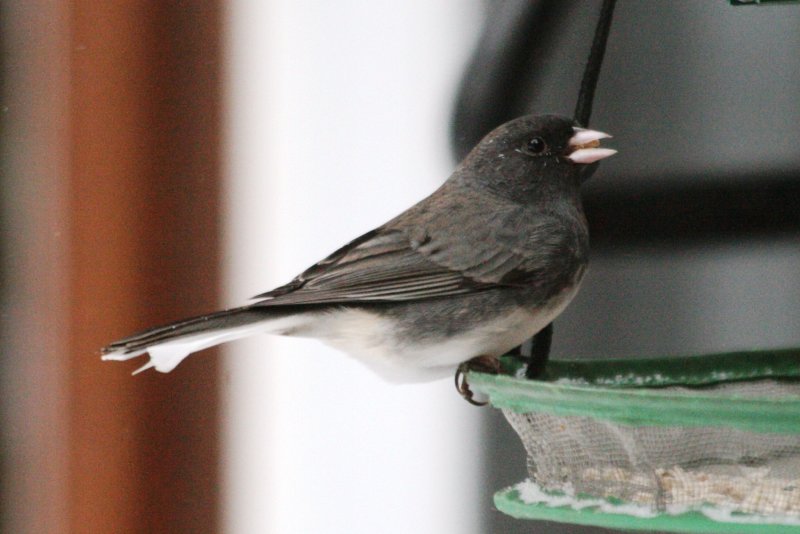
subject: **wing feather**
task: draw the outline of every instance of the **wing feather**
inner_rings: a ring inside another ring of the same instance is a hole
[[[389,230],[384,232],[372,232],[352,242],[307,270],[288,284],[256,297],[263,299],[258,305],[270,306],[275,305],[370,302],[395,302],[462,294],[476,290],[476,284],[458,272],[432,262],[421,253],[413,249],[408,238],[402,232]]]
[[[477,200],[449,205],[431,197],[428,203],[422,203],[387,224],[359,237],[308,269],[288,284],[256,297],[262,299],[256,306],[307,304],[374,302],[398,302],[458,295],[490,288],[530,286],[541,287],[544,295],[560,287],[585,260],[585,233],[576,214],[544,213],[531,208],[497,203],[478,213],[471,213],[472,220],[465,229],[462,217],[441,218],[441,214],[480,204]]]

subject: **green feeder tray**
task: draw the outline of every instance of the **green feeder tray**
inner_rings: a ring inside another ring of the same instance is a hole
[[[756,351],[677,358],[618,360],[551,361],[542,380],[525,380],[521,366],[511,357],[503,358],[504,375],[469,373],[468,380],[472,389],[488,396],[492,405],[500,409],[521,438],[528,455],[528,479],[495,495],[497,509],[515,517],[619,528],[684,532],[758,533],[800,533],[800,349]]]

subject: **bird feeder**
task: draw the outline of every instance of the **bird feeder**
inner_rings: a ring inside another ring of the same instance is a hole
[[[800,532],[800,349],[637,360],[551,361],[540,381],[524,379],[524,366],[511,356],[502,360],[506,374],[469,373],[468,378],[471,388],[488,396],[491,404],[501,410],[520,437],[527,452],[528,479],[495,494],[496,508],[516,518],[545,520],[616,528],[687,532],[754,533]]]

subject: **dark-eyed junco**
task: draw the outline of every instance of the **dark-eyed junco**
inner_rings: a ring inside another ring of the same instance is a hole
[[[385,224],[348,243],[283,286],[260,295],[249,305],[152,328],[104,347],[103,360],[126,360],[149,352],[150,360],[136,372],[151,368],[168,373],[192,352],[256,333],[265,333],[317,338],[352,355],[386,379],[397,382],[430,380],[452,374],[462,363],[472,361],[484,367],[549,324],[575,296],[587,265],[588,232],[580,201],[580,185],[596,169],[594,163],[616,152],[598,145],[608,134],[578,127],[572,120],[558,116],[524,116],[502,125],[486,136],[466,157],[440,189]]]

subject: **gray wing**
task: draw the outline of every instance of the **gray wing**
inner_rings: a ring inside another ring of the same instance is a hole
[[[497,211],[481,224],[473,225],[465,239],[447,240],[454,233],[448,232],[421,237],[422,244],[418,250],[436,264],[455,270],[477,283],[499,286],[527,286],[542,287],[559,285],[587,260],[588,236],[585,225],[580,218],[571,214],[537,213],[524,208],[516,208],[505,211]]]
[[[254,298],[264,299],[255,305],[282,305],[305,304],[406,301],[468,293],[477,289],[481,286],[459,272],[436,264],[414,249],[404,232],[382,228],[368,233],[346,245],[304,272],[288,284]]]
[[[523,209],[495,209],[472,215],[466,224],[457,217],[448,217],[445,223],[435,215],[443,213],[439,207],[429,214],[438,219],[435,225],[426,212],[417,211],[413,225],[404,224],[403,216],[349,243],[303,273],[288,284],[256,297],[263,299],[255,305],[278,305],[369,302],[397,302],[458,295],[491,288],[515,286],[551,287],[561,283],[560,277],[574,270],[576,253],[581,244],[574,231],[562,218],[531,213]]]
[[[546,293],[548,289],[557,289],[586,263],[588,254],[588,233],[585,220],[578,205],[565,202],[542,209],[534,204],[516,203],[463,187],[457,194],[435,194],[423,205],[418,206],[415,213],[407,212],[387,224],[405,231],[418,252],[437,265],[456,271],[476,283],[496,286],[511,286],[540,287]]]

